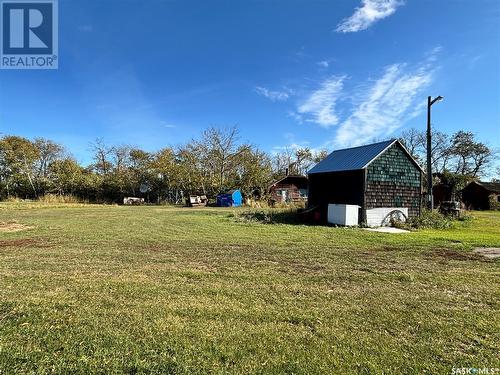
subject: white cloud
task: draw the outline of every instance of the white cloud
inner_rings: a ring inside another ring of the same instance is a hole
[[[290,96],[290,92],[288,91],[275,91],[267,90],[269,89],[263,87],[257,86],[256,88],[255,86],[255,91],[260,95],[264,96],[272,101],[287,101]]]
[[[333,76],[323,82],[320,88],[310,94],[309,97],[297,108],[298,115],[306,121],[316,123],[323,127],[327,128],[331,126],[336,125],[339,121],[338,117],[335,112],[335,106],[343,87],[343,82],[346,76],[338,77]]]
[[[274,156],[275,155],[281,152],[294,152],[302,148],[306,148],[309,143],[310,142],[302,142],[296,143],[292,142],[285,145],[279,146],[273,146],[271,152]]]
[[[167,121],[162,120],[158,123],[161,123],[159,124],[165,128],[174,128],[177,127],[173,124],[165,122]]]
[[[401,0],[362,0],[362,6],[357,8],[356,9],[353,15],[345,19],[337,25],[336,31],[345,33],[350,32],[355,32],[367,29],[370,26],[374,23],[395,13],[397,7],[403,4]]]
[[[304,120],[303,116],[293,111],[289,111],[287,114],[288,116],[292,118],[297,122],[300,124],[301,124],[305,121]]]
[[[277,145],[272,147],[271,153],[274,155],[281,153],[293,153],[299,149],[303,148],[308,146],[309,142],[307,141],[296,141],[295,136],[294,134],[290,133],[286,133],[282,136],[286,141],[287,142],[283,145]]]
[[[329,62],[325,60],[323,61],[316,62],[318,63],[316,64],[323,68],[328,68],[329,66]]]
[[[372,139],[389,135],[402,125],[408,119],[415,116],[421,108],[421,104],[416,104],[418,98],[423,95],[422,90],[432,82],[433,69],[427,64],[409,72],[405,64],[395,64],[387,67],[384,72],[383,76],[373,83],[352,114],[344,121],[340,125],[335,138],[335,143],[341,146],[353,146],[365,143]]]
[[[288,154],[292,155],[295,152],[300,149],[308,148],[313,154],[324,150],[324,146],[323,148],[312,147],[310,142],[306,140],[297,140],[295,134],[291,133],[286,133],[282,135],[285,140],[284,144],[272,147],[271,152],[272,155],[283,154]]]

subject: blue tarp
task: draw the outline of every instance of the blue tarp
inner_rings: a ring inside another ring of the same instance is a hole
[[[218,195],[216,199],[217,206],[222,207],[237,207],[242,205],[242,195],[240,191],[241,190],[235,189],[237,190],[232,190],[227,193],[221,194]]]

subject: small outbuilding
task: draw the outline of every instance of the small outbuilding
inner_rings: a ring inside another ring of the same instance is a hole
[[[187,198],[187,202],[186,202],[188,207],[205,207],[208,203],[208,199],[206,195],[191,195]]]
[[[329,205],[342,205],[352,211],[352,206],[359,206],[358,225],[363,223],[369,226],[379,226],[388,224],[393,219],[406,219],[420,215],[422,202],[422,184],[424,172],[421,167],[397,139],[362,146],[334,151],[310,170],[308,174],[309,182],[308,207],[316,211],[318,220],[327,221]],[[334,209],[330,206],[330,212],[338,211],[338,206]]]
[[[298,175],[287,175],[287,176],[275,182],[270,186],[269,191],[270,195],[270,199],[272,203],[292,203],[303,202],[307,201],[308,193],[308,180],[306,176]]]
[[[243,198],[242,197],[241,191],[237,189],[233,190],[231,190],[226,193],[221,194],[217,195],[216,199],[216,203],[218,207],[237,207],[242,205]]]
[[[468,209],[482,210],[499,209],[496,207],[500,207],[500,182],[489,182],[473,181],[466,186],[462,191],[462,200],[464,204]]]

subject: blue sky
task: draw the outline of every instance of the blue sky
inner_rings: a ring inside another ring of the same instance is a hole
[[[62,142],[82,164],[90,161],[89,142],[100,136],[109,144],[129,144],[153,151],[168,145],[174,146],[198,136],[205,127],[238,125],[242,138],[270,152],[286,147],[303,146],[332,149],[388,138],[406,128],[425,128],[425,104],[427,95],[444,95],[446,100],[433,106],[433,123],[436,129],[451,133],[461,129],[471,130],[492,147],[500,148],[500,2],[496,0],[442,1],[412,0],[259,0],[170,1],[138,0],[59,0],[59,70],[0,70],[0,131],[4,134],[16,134],[32,138],[42,136]]]

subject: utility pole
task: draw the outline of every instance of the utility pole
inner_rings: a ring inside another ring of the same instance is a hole
[[[432,164],[431,156],[432,154],[432,142],[431,119],[431,107],[435,102],[440,101],[444,99],[441,95],[433,99],[431,96],[428,96],[427,109],[427,177],[428,199],[428,207],[431,211],[434,207],[433,196],[432,188],[433,189]]]

